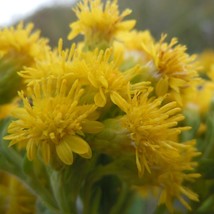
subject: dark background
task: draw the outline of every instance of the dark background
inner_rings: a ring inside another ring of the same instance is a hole
[[[214,0],[119,0],[119,4],[120,12],[126,8],[132,9],[132,13],[128,18],[133,18],[137,20],[136,28],[140,30],[149,29],[154,37],[159,40],[161,33],[168,33],[168,38],[177,37],[180,43],[188,46],[188,52],[200,52],[206,49],[214,49]],[[67,35],[70,30],[68,24],[77,19],[72,9],[72,5],[67,5],[61,6],[57,5],[50,8],[44,8],[27,18],[26,21],[31,21],[35,23],[35,27],[40,29],[43,36],[48,37],[52,46],[56,46],[59,38],[63,37],[65,46],[70,46],[71,42],[67,40]]]

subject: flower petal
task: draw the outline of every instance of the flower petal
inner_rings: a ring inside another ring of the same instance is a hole
[[[29,141],[27,144],[26,148],[27,152],[27,156],[29,160],[33,160],[36,153],[36,146],[34,141],[30,140]]]
[[[88,121],[90,120],[86,121],[82,124],[82,128],[84,132],[89,133],[97,133],[103,130],[104,126],[103,123],[102,123],[98,121]]]
[[[46,164],[48,164],[50,160],[50,155],[51,151],[50,153],[50,147],[49,143],[45,142],[42,142],[40,146],[41,151],[42,155],[43,158]]]
[[[68,165],[71,165],[73,162],[73,155],[72,151],[70,147],[66,141],[64,141],[62,142],[56,146],[56,151],[58,156],[62,162]]]
[[[100,91],[95,95],[94,100],[95,104],[100,107],[101,107],[105,106],[106,102],[106,98],[104,93],[102,89],[100,89]]]
[[[86,155],[89,159],[91,156],[91,150],[87,142],[85,141],[81,138],[75,135],[71,135],[73,136],[69,136],[64,139],[64,140],[69,146],[71,150],[72,151],[76,153],[81,155],[88,154],[90,155]]]

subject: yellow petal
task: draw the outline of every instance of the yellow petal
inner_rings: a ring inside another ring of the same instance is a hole
[[[107,89],[108,87],[108,82],[104,76],[102,74],[99,78],[99,80],[103,87]]]
[[[125,21],[120,23],[119,25],[119,29],[122,30],[130,30],[135,26],[136,22],[135,20],[128,20],[130,21]]]
[[[87,153],[81,154],[80,155],[81,157],[86,158],[88,159],[92,157],[92,153],[91,148]]]
[[[101,131],[104,127],[103,123],[102,123],[98,121],[86,121],[86,122],[82,124],[82,128],[84,132],[89,133],[97,133]]]
[[[92,85],[93,87],[98,88],[99,86],[99,84],[97,80],[94,75],[90,72],[89,74],[88,72],[88,79]]]
[[[90,149],[91,150],[87,142],[85,141],[81,138],[77,136],[73,135],[74,136],[69,136],[64,139],[64,140],[68,145],[71,151],[72,151],[78,154],[82,155],[90,153]]]
[[[56,146],[56,151],[58,156],[62,162],[68,165],[71,165],[73,162],[73,155],[72,151],[70,147],[66,141],[62,141],[61,143]]]
[[[42,155],[43,158],[46,164],[48,164],[50,160],[50,145],[46,142],[42,142],[40,146],[41,151]]]
[[[78,22],[75,22],[73,23],[69,26],[73,29],[72,30],[69,34],[68,36],[68,40],[71,40],[75,38],[80,32],[80,30],[78,26]]]
[[[102,90],[99,90],[101,91],[97,93],[94,98],[94,101],[97,106],[101,107],[105,106],[106,102],[106,98]]]
[[[173,78],[171,77],[169,81],[171,81],[169,83],[170,87],[174,89],[175,90],[177,90],[178,87],[183,87],[187,85],[187,82],[185,80],[178,78]]]
[[[129,111],[128,110],[128,105],[127,101],[123,98],[116,92],[112,92],[110,95],[110,97],[113,103],[123,110],[125,112]]]
[[[27,152],[27,156],[29,160],[33,160],[36,153],[36,145],[35,144],[31,139],[27,144],[26,148]]]
[[[158,82],[156,86],[156,93],[158,96],[162,96],[166,94],[168,91],[168,85],[169,87],[168,82],[168,78],[161,78]]]

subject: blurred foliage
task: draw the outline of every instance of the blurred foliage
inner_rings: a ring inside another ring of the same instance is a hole
[[[126,8],[130,8],[133,11],[129,18],[133,18],[137,20],[136,28],[142,30],[149,29],[157,40],[160,38],[161,33],[167,33],[169,38],[174,36],[179,38],[180,43],[187,45],[189,52],[199,52],[205,49],[214,49],[214,1],[212,0],[159,0],[136,0],[132,1],[128,0],[119,0],[120,11]],[[44,8],[26,19],[26,21],[31,21],[35,23],[35,27],[41,29],[42,35],[46,37],[50,38],[50,44],[54,46],[57,44],[59,37],[63,37],[65,46],[70,46],[70,42],[66,38],[69,31],[69,23],[76,19],[74,12],[72,10],[72,5],[68,4],[69,5],[59,6],[59,5],[48,8]]]

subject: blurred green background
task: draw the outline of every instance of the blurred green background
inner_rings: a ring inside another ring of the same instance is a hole
[[[180,43],[188,46],[188,52],[200,52],[206,49],[214,49],[214,0],[119,0],[119,5],[120,11],[126,8],[132,9],[132,13],[129,17],[137,20],[137,29],[142,30],[149,29],[154,37],[159,40],[161,33],[168,33],[168,38],[177,37]],[[55,6],[48,8],[44,8],[26,19],[27,21],[31,21],[35,23],[35,27],[40,29],[43,36],[48,37],[52,46],[57,44],[59,37],[63,37],[65,46],[70,46],[70,42],[66,38],[69,31],[69,23],[77,19],[74,13],[71,9],[72,5],[68,4],[63,6]]]

